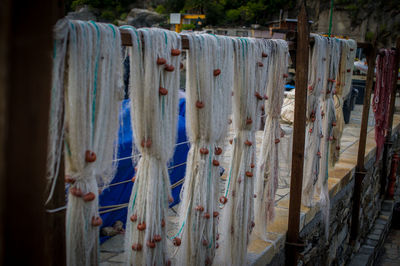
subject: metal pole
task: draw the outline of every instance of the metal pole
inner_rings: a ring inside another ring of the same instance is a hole
[[[296,79],[295,83],[296,87],[294,118],[293,134],[297,140],[293,142],[292,161],[289,210],[287,239],[286,246],[286,265],[297,265],[298,257],[298,247],[302,245],[299,240],[299,228],[303,174],[304,154],[306,116],[307,96],[309,42],[309,27],[305,1],[302,1],[301,9],[298,16],[297,35],[296,64]]]

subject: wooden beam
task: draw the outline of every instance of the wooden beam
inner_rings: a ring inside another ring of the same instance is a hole
[[[400,37],[397,38],[395,53],[395,66],[392,73],[393,77],[393,82],[391,90],[389,112],[388,120],[388,124],[383,153],[382,158],[381,180],[381,196],[385,195],[388,176],[387,170],[389,165],[388,161],[389,155],[392,145],[392,140],[391,142],[392,134],[392,130],[394,110],[395,109],[396,93],[397,81],[399,65],[400,45]]]
[[[353,245],[358,236],[359,228],[359,215],[360,209],[361,187],[365,174],[365,161],[364,163],[368,123],[370,105],[371,99],[371,95],[374,77],[375,62],[376,54],[376,50],[374,45],[366,49],[367,60],[368,68],[364,98],[362,117],[360,133],[359,142],[357,162],[355,178],[355,182],[353,194],[353,204],[352,217],[351,232],[350,237]]]
[[[307,14],[306,10],[305,1],[302,1],[301,9],[298,18],[298,26],[296,56],[296,76],[295,85],[296,89],[295,100],[294,118],[293,135],[296,136],[296,141],[293,142],[291,174],[290,193],[287,239],[286,246],[286,265],[297,265],[298,258],[299,234],[300,214],[303,176],[304,154],[306,123],[307,89],[308,76],[309,38],[309,27]]]
[[[128,30],[126,29],[120,29],[121,37],[121,42],[123,46],[132,46],[132,43],[131,36]],[[186,35],[179,35],[181,36],[182,44],[182,49],[189,49],[189,41]]]

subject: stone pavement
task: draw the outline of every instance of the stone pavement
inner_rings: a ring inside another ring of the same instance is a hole
[[[399,266],[400,264],[400,228],[398,227],[397,229],[393,228],[391,228],[390,232],[384,244],[384,250],[381,258],[378,264],[380,266]]]

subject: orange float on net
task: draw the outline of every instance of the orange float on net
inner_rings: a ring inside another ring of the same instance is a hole
[[[165,65],[165,69],[164,67],[165,71],[169,72],[173,72],[175,69],[176,68],[172,65],[169,64]]]
[[[156,242],[160,242],[162,239],[163,238],[159,235],[155,235],[154,237],[154,241]]]
[[[244,143],[246,144],[244,145],[251,146],[252,146],[252,142],[248,140],[247,139]]]
[[[278,144],[280,141],[279,137],[278,139],[277,137],[274,142],[276,143],[274,144]]]
[[[259,62],[257,63],[259,67],[263,67],[264,66],[262,62]]]
[[[233,143],[233,139],[230,139],[229,142],[231,145]]]
[[[181,239],[177,237],[176,236],[173,240],[173,244],[176,246],[180,246],[181,244]]]
[[[179,56],[181,53],[182,52],[178,49],[171,49],[171,55],[174,56]]]
[[[65,177],[65,183],[74,184],[76,180],[73,178],[67,175]]]
[[[135,251],[141,251],[142,249],[142,245],[140,243],[136,243],[132,245],[132,250]]]
[[[222,150],[223,152],[222,148],[218,147],[216,147],[214,152],[217,156],[218,155],[222,154]]]
[[[89,163],[96,161],[96,156],[95,152],[88,150],[85,153],[85,158],[86,162],[90,162]]]
[[[165,227],[165,220],[163,218],[161,221],[161,227]]]
[[[288,74],[285,73],[284,75],[283,73],[283,77],[286,78],[288,77]]]
[[[145,222],[141,222],[143,223],[139,223],[137,226],[137,229],[140,231],[144,231],[146,228],[146,223]]]
[[[162,65],[166,64],[166,59],[164,58],[158,58],[157,61],[157,65]]]
[[[254,168],[255,166],[254,162],[253,164],[252,162],[250,165],[251,168]]]
[[[226,204],[228,200],[225,196],[221,196],[219,199],[220,203],[225,204]]]
[[[214,210],[213,215],[214,218],[219,216],[219,212],[215,211]]]
[[[172,196],[168,196],[168,202],[170,203],[174,202],[174,198]]]
[[[245,174],[247,177],[253,177],[253,173],[249,171],[246,171]]]
[[[255,92],[255,96],[258,100],[262,100],[263,99],[263,95],[262,97],[259,92]]]
[[[204,103],[203,102],[198,100],[197,102],[196,100],[196,107],[200,109],[202,109],[204,107]]]
[[[246,120],[246,123],[247,125],[252,124],[253,121],[252,120],[249,116]]]
[[[208,241],[204,239],[202,242],[203,246],[208,246]]]
[[[154,241],[148,240],[146,243],[147,246],[152,249],[155,248],[156,245]]]
[[[221,74],[221,70],[220,69],[216,69],[213,71],[213,75],[216,76],[220,75]]]
[[[130,218],[131,222],[136,222],[137,220],[137,214],[133,214]]]
[[[265,57],[263,58],[268,57],[268,54],[263,52],[262,53],[262,57]]]
[[[206,219],[209,219],[211,217],[209,213],[207,211],[204,215],[205,220]]]
[[[101,226],[102,224],[102,219],[99,217],[94,217],[93,215],[92,220],[92,226],[96,226],[94,227]]]
[[[152,142],[150,138],[146,139],[148,140],[142,140],[141,145],[143,148],[150,148],[152,144]]]
[[[95,194],[92,192],[90,192],[88,193],[83,196],[83,200],[86,202],[93,201],[95,198]]]
[[[214,166],[219,166],[220,164],[218,160],[213,160],[212,163]]]
[[[210,152],[209,151],[208,149],[203,147],[204,148],[200,148],[200,153],[204,155],[206,155]]]
[[[132,177],[131,181],[134,183],[136,180],[136,176]]]
[[[202,205],[198,205],[198,207],[197,205],[195,209],[200,212],[203,212],[204,211],[204,207]]]
[[[159,94],[163,96],[167,95],[168,94],[168,90],[165,88],[160,86],[159,89]]]

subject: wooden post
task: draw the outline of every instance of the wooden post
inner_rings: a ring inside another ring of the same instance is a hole
[[[296,74],[295,87],[296,87],[295,102],[293,134],[297,140],[293,142],[291,175],[290,194],[287,240],[286,245],[286,265],[297,265],[298,257],[298,247],[302,245],[299,242],[299,230],[300,216],[301,200],[303,176],[304,154],[306,123],[307,89],[308,76],[309,32],[309,27],[307,14],[306,10],[305,1],[302,1],[301,9],[298,17],[297,34],[296,65]]]
[[[369,113],[371,98],[371,94],[373,83],[374,78],[375,60],[376,54],[375,45],[367,47],[367,58],[368,68],[364,98],[362,117],[360,133],[359,142],[357,162],[355,177],[355,181],[353,195],[353,205],[352,216],[351,233],[350,237],[353,244],[357,238],[359,229],[359,216],[360,208],[361,188],[362,182],[365,176],[365,168],[364,164],[367,133]]]
[[[383,196],[386,192],[386,187],[388,175],[387,173],[389,153],[393,144],[391,140],[392,134],[393,116],[394,114],[396,95],[397,79],[399,66],[400,46],[400,37],[398,37],[396,42],[395,59],[395,66],[393,70],[393,81],[390,99],[390,104],[388,112],[389,112],[387,132],[384,147],[382,159],[381,180],[381,195]]]
[[[53,265],[46,256],[45,245],[45,236],[50,233],[59,234],[51,231],[55,229],[45,225],[44,194],[46,183],[47,142],[50,93],[51,89],[52,45],[52,27],[58,14],[59,2],[47,0],[43,1],[39,4],[33,1],[24,0],[16,1],[5,0],[1,2],[0,7],[1,26],[0,41],[0,156],[0,265]]]

